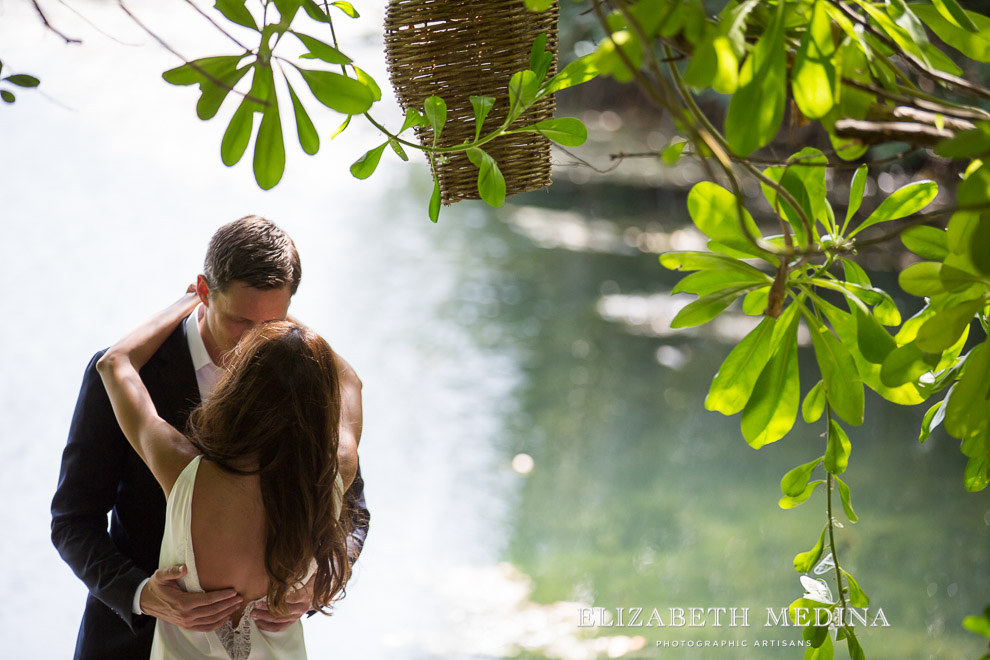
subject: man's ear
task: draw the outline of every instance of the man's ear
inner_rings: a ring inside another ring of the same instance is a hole
[[[207,307],[209,307],[209,300],[210,288],[204,275],[198,275],[196,283],[196,293],[203,304]]]

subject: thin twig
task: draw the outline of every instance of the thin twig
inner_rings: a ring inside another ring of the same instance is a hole
[[[237,45],[247,52],[252,50],[243,44],[221,26],[210,16],[190,0],[184,0],[189,5],[202,16],[207,19],[210,23]]]
[[[36,0],[32,0],[32,3],[37,13],[46,27],[52,32],[64,40],[68,44],[78,44],[82,43],[81,40],[69,37],[51,25],[45,14]]]
[[[139,44],[128,43],[121,40],[108,33],[102,29],[80,12],[64,0],[56,0],[67,9],[74,13],[78,17],[95,30],[104,36],[121,45],[129,47],[137,47]]]

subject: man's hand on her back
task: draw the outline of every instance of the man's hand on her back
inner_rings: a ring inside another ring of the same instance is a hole
[[[157,569],[143,589],[140,598],[141,609],[144,613],[188,630],[204,632],[215,630],[243,605],[243,598],[232,589],[227,589],[202,593],[189,593],[183,590],[177,581],[187,573],[184,565]]]
[[[313,591],[313,578],[311,577],[304,587],[287,594],[286,602],[289,612],[287,617],[278,617],[269,611],[265,602],[258,603],[252,611],[252,616],[255,620],[257,626],[260,630],[268,632],[280,632],[297,621],[312,608]]]

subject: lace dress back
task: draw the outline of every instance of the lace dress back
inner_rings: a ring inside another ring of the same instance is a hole
[[[251,614],[256,605],[264,601],[264,596],[247,604],[236,627],[229,620],[218,630],[207,633],[186,630],[164,621],[157,620],[150,660],[184,660],[205,659],[228,660],[304,660],[306,656],[302,622],[298,621],[282,631],[274,633],[259,630]],[[203,592],[198,575],[191,536],[192,499],[196,476],[202,456],[196,456],[179,475],[167,500],[165,529],[161,549],[159,568],[184,564],[188,573],[178,582],[188,592]],[[339,517],[342,504],[342,479],[338,473],[335,485],[336,489],[335,513]],[[315,560],[309,573],[315,572]]]

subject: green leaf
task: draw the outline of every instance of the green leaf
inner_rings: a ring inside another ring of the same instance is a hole
[[[835,68],[832,60],[835,50],[831,29],[832,23],[827,12],[826,0],[816,0],[810,22],[799,47],[792,72],[792,89],[795,102],[803,114],[810,119],[821,119],[831,110],[835,102],[833,95],[835,87]]]
[[[685,140],[681,139],[678,141],[673,141],[666,146],[661,153],[660,157],[663,162],[669,165],[675,164],[680,158],[685,148],[689,143]]]
[[[258,105],[245,98],[234,113],[222,139],[221,154],[223,163],[228,166],[232,166],[241,160],[249,142],[253,127],[254,108]]]
[[[493,106],[495,98],[487,96],[470,96],[469,99],[473,108],[476,126],[475,141],[479,139],[483,124]]]
[[[273,93],[269,101],[271,105],[265,109],[255,144],[254,161],[254,171],[256,180],[262,189],[269,190],[279,182],[284,172],[285,164],[285,154],[281,122],[277,102]]]
[[[900,234],[901,241],[907,249],[925,259],[941,262],[949,255],[946,232],[939,228],[927,226],[916,226],[908,229]]]
[[[782,122],[787,92],[787,69],[783,19],[784,3],[778,3],[773,19],[757,43],[752,54],[744,61],[739,74],[739,87],[730,100],[725,123],[725,135],[732,151],[739,156],[746,156],[769,143],[775,136]]]
[[[314,125],[305,109],[302,105],[290,83],[286,80],[292,102],[300,145],[307,155],[313,155],[318,152],[320,143],[319,136]]]
[[[820,558],[823,550],[825,534],[828,527],[824,527],[816,544],[809,551],[796,555],[794,559],[794,567],[797,572],[802,573],[808,572],[817,562]]]
[[[916,341],[918,348],[925,352],[932,353],[940,353],[954,344],[962,332],[967,328],[977,312],[981,310],[986,304],[986,298],[982,297],[937,312],[923,324],[919,330]]]
[[[925,180],[911,183],[897,190],[884,200],[849,236],[853,236],[864,229],[875,224],[902,218],[911,215],[928,205],[937,196],[938,186],[934,181]]]
[[[557,74],[547,81],[540,92],[541,96],[590,81],[598,75],[598,53],[592,53],[572,61]]]
[[[218,85],[205,78],[201,81],[200,86],[202,93],[197,105],[197,116],[203,120],[207,120],[215,116],[227,96],[234,86],[254,65],[250,64],[222,75],[219,79],[222,84]],[[268,77],[262,77],[267,81],[270,76],[270,72]],[[272,71],[269,66],[268,71]]]
[[[864,416],[864,396],[863,387],[856,364],[848,350],[833,334],[818,321],[808,314],[807,319],[817,361],[821,372],[828,401],[837,414],[848,423],[854,425],[862,424]]]
[[[990,615],[986,615],[981,617],[973,615],[964,618],[962,625],[966,630],[982,636],[990,638]]]
[[[805,491],[813,471],[822,461],[824,457],[819,457],[813,461],[796,467],[786,473],[782,479],[780,484],[782,493],[786,496],[796,497]]]
[[[742,307],[744,314],[751,316],[763,315],[766,310],[768,305],[770,286],[765,286],[749,292],[744,296]]]
[[[553,62],[554,54],[546,50],[547,37],[547,33],[541,33],[534,41],[530,55],[530,68],[535,74],[538,81],[544,81]]]
[[[913,264],[901,272],[898,277],[899,284],[904,291],[910,294],[922,297],[940,294],[946,291],[940,277],[942,263],[930,262],[925,261]]]
[[[826,205],[825,166],[828,160],[820,150],[808,146],[788,159],[789,167],[768,167],[763,172],[768,178],[781,184],[796,200],[812,224],[826,214]],[[777,190],[764,183],[760,183],[763,193],[771,207],[789,222],[799,245],[807,245],[808,239],[805,227],[797,213],[786,199],[778,194]]]
[[[851,444],[846,433],[838,423],[830,419],[829,421],[827,447],[824,459],[824,466],[827,471],[834,475],[840,474],[846,470],[851,449]]]
[[[434,175],[434,186],[429,204],[429,216],[432,222],[437,223],[441,204],[441,194],[438,179]]]
[[[712,269],[729,268],[760,276],[762,272],[750,265],[737,259],[705,252],[687,251],[672,251],[660,255],[659,260],[664,267],[670,270],[681,270],[688,271]]]
[[[359,82],[365,85],[372,93],[372,97],[374,102],[380,101],[382,97],[382,93],[380,88],[375,80],[371,76],[361,69],[355,66],[354,71]]]
[[[919,435],[919,443],[923,443],[929,438],[932,431],[937,426],[938,422],[935,422],[936,417],[943,408],[944,400],[930,407],[926,412],[921,423]],[[944,417],[944,412],[942,416]]]
[[[840,257],[846,281],[864,288],[872,289],[872,284],[869,277],[864,269],[855,262],[845,257]]]
[[[946,405],[945,422],[945,430],[958,440],[976,437],[986,433],[988,427],[990,404],[990,350],[985,342],[972,349],[966,360],[961,377]]]
[[[322,104],[334,110],[346,115],[362,114],[370,109],[374,101],[374,91],[365,84],[356,79],[332,72],[316,70],[309,70],[296,67],[306,82],[314,96]]]
[[[530,12],[541,13],[547,11],[553,4],[553,0],[525,0],[525,6]]]
[[[399,141],[391,137],[388,142],[388,143],[393,150],[400,159],[408,162],[409,158]]]
[[[430,124],[423,115],[416,108],[411,107],[406,109],[404,122],[399,132],[400,134],[412,126],[426,127]]]
[[[329,7],[327,7],[327,11],[325,11],[313,0],[302,0],[302,7],[311,18],[319,22],[332,25],[332,19],[328,16]]]
[[[555,142],[564,146],[579,146],[585,143],[587,136],[587,129],[580,120],[573,118],[561,118],[542,121],[527,127],[517,130],[521,132],[531,132],[540,134]]]
[[[957,193],[957,201],[960,206],[978,206],[990,202],[990,165],[983,163],[976,171],[969,173],[965,180],[960,184]]]
[[[309,51],[309,52],[299,56],[304,59],[319,59],[331,64],[344,65],[351,64],[352,60],[334,47],[310,36],[292,31],[289,31],[298,38]]]
[[[33,76],[25,74],[15,74],[2,79],[11,84],[26,88],[37,87],[40,83],[39,79]]]
[[[943,140],[937,144],[935,150],[938,155],[949,158],[962,159],[975,158],[990,154],[990,122],[986,121],[976,122],[976,127],[972,129],[958,132],[951,138]]]
[[[4,102],[9,103],[13,103],[16,98],[14,94],[8,90],[0,90],[0,97]]]
[[[759,238],[761,234],[749,213],[731,192],[712,182],[702,181],[692,188],[688,196],[688,211],[693,221],[700,231],[713,240],[749,255],[762,257],[767,254],[754,246],[742,231],[738,215],[741,209],[743,221],[752,236]]]
[[[235,23],[254,30],[258,31],[257,23],[252,15],[245,5],[246,0],[216,0],[214,7],[229,20]]]
[[[720,412],[725,415],[733,415],[744,409],[756,382],[770,358],[774,324],[776,320],[766,316],[728,355],[715,376],[705,401],[706,409]]]
[[[990,62],[990,17],[974,12],[966,11],[965,15],[976,28],[976,31],[971,31],[964,27],[959,27],[943,17],[935,6],[925,5],[912,5],[912,8],[921,20],[941,39],[948,45],[958,50],[971,59],[981,62]]]
[[[682,308],[671,322],[671,328],[675,329],[687,327],[692,327],[706,323],[720,314],[750,286],[746,285],[731,288],[699,298]]]
[[[972,231],[972,238],[969,247],[969,254],[970,260],[975,267],[982,275],[990,277],[990,213],[985,211],[975,222],[975,226]]]
[[[865,654],[855,634],[854,630],[851,626],[847,626],[845,629],[847,635],[846,639],[850,658],[850,660],[866,660]]]
[[[350,166],[350,173],[356,178],[361,179],[366,179],[372,175],[377,168],[382,154],[385,148],[390,143],[386,142],[367,152]]]
[[[977,457],[973,457],[968,460],[964,474],[964,488],[970,492],[978,492],[984,490],[990,483],[990,462],[985,455]]]
[[[818,420],[824,412],[826,397],[824,386],[824,381],[819,380],[807,393],[802,404],[802,416],[805,422],[810,424]]]
[[[478,190],[483,201],[494,207],[500,207],[504,205],[506,190],[505,180],[494,159],[487,152],[473,147],[467,150],[467,156],[474,165],[479,168],[478,183]]]
[[[433,143],[436,144],[441,134],[446,121],[447,109],[446,104],[442,98],[435,96],[430,96],[424,102],[424,110],[427,120],[433,131]]]
[[[342,123],[337,129],[331,136],[330,139],[332,140],[340,134],[348,127],[351,120],[352,115],[348,115]]]
[[[851,182],[849,199],[847,211],[842,233],[843,233],[851,218],[860,207],[862,202],[868,175],[868,167],[862,164],[856,171]]]
[[[853,607],[861,608],[865,608],[869,606],[869,599],[865,593],[860,587],[857,582],[849,573],[842,569],[840,569],[847,579],[849,583],[849,592],[848,596],[849,602]]]
[[[688,293],[703,296],[742,284],[763,283],[770,284],[770,278],[760,273],[753,273],[732,269],[713,269],[693,273],[681,279],[676,286],[672,289],[671,293]]]
[[[741,427],[744,437],[750,445],[756,449],[783,438],[794,425],[800,402],[800,389],[797,354],[797,330],[799,317],[795,314],[788,327],[782,331],[780,342],[769,361],[763,369],[753,388],[752,393],[742,413]]]
[[[881,373],[881,381],[889,387],[896,387],[908,383],[917,382],[918,378],[931,369],[931,365],[925,360],[925,355],[918,347],[916,343],[912,342],[894,349],[883,362]]]
[[[958,4],[955,0],[932,0],[932,3],[940,14],[950,23],[967,31],[975,33],[980,30],[973,22],[968,15]]]
[[[811,647],[806,647],[805,655],[803,660],[834,660],[834,648],[831,636],[829,636],[827,627],[817,627],[818,635],[815,639],[821,642],[816,646],[813,642]]]
[[[337,0],[339,1],[332,2],[331,5],[341,10],[346,15],[351,18],[359,18],[360,16],[359,12],[355,9],[351,3],[343,0]]]
[[[864,312],[860,307],[855,307],[854,312],[856,317],[857,335],[857,340],[860,351],[867,360],[876,364],[882,364],[886,358],[897,346],[896,341],[876,320],[871,314]]]
[[[779,499],[778,506],[782,509],[788,510],[799,506],[809,499],[811,495],[818,486],[825,482],[822,480],[817,480],[808,484],[799,492],[795,495],[791,496],[785,496]]]
[[[508,87],[509,105],[509,123],[526,111],[536,100],[540,82],[533,71],[525,70],[516,73],[511,76]]]
[[[854,523],[858,522],[858,517],[851,506],[850,495],[850,490],[847,484],[837,476],[834,476],[840,494],[840,498],[846,515],[850,522]]]
[[[174,85],[190,85],[200,83],[212,77],[218,80],[237,69],[237,64],[243,59],[243,54],[234,56],[225,56],[202,58],[163,72],[162,76],[165,81]]]

